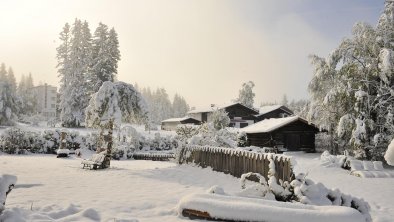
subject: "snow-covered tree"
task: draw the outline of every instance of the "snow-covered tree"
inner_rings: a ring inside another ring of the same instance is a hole
[[[287,106],[288,105],[288,101],[287,96],[285,93],[282,98],[281,105]]]
[[[34,87],[32,74],[30,72],[29,74],[26,78],[23,74],[17,88],[17,95],[19,99],[20,103],[19,108],[20,108],[19,113],[23,115],[30,116],[32,116],[36,114],[37,102],[35,97],[33,93],[32,92],[32,88]]]
[[[213,125],[213,127],[217,130],[223,129],[223,128],[227,127],[230,123],[230,119],[227,112],[223,109],[217,109],[213,111],[210,120],[212,121]]]
[[[237,99],[235,101],[240,103],[250,108],[253,108],[255,94],[253,91],[253,87],[255,86],[254,82],[250,81],[249,82],[243,83],[242,87],[239,91],[239,95]]]
[[[66,86],[69,86],[68,82],[71,75],[70,70],[71,72],[70,55],[70,47],[71,35],[71,31],[70,24],[66,23],[60,35],[59,39],[61,40],[61,44],[57,47],[57,58],[58,62],[57,66],[58,70],[58,75],[60,78],[60,87],[59,92],[62,96]]]
[[[17,111],[16,99],[15,95],[12,91],[12,83],[11,85],[7,74],[6,67],[4,63],[2,63],[0,67],[0,125],[12,125],[14,124],[12,119],[14,118]]]
[[[62,83],[61,100],[60,104],[62,125],[66,127],[78,127],[82,125],[84,120],[84,111],[88,103],[89,98],[87,78],[88,69],[91,62],[90,55],[91,57],[91,37],[87,22],[82,23],[80,20],[76,19],[71,30],[71,35],[70,39],[68,60],[67,61],[65,55],[62,54],[64,50],[57,54],[63,59],[59,60],[61,73],[64,77],[62,79]],[[66,25],[64,30],[61,34],[61,38],[65,39]],[[64,41],[62,45],[65,45]]]
[[[313,78],[309,85],[311,100],[309,107],[309,119],[328,130],[332,137],[332,147],[338,146],[344,149],[351,149],[356,157],[368,159],[382,159],[385,148],[394,135],[393,109],[394,99],[393,49],[394,21],[393,17],[394,11],[393,2],[386,1],[385,9],[376,28],[364,23],[357,23],[354,27],[351,37],[343,40],[337,48],[325,59],[315,56],[310,57],[315,69]]]
[[[115,82],[115,76],[117,73],[118,62],[120,59],[119,44],[116,31],[112,28],[109,32],[108,30],[108,26],[100,22],[94,34],[92,48],[92,66],[90,72],[90,79],[92,87],[92,91],[96,92],[104,81],[109,81]]]
[[[119,105],[122,115],[122,121],[130,123],[146,123],[148,116],[148,112],[146,102],[138,91],[136,91],[133,85],[119,81],[114,83],[115,88],[118,92],[119,97],[118,99]]]
[[[120,125],[122,116],[121,114],[121,110],[119,106],[119,96],[118,91],[115,85],[112,82],[108,81],[103,83],[98,92],[94,93],[89,101],[89,105],[86,109],[86,118],[85,122],[88,127],[103,129],[107,128],[111,120],[114,125]]]
[[[189,110],[189,106],[186,101],[183,97],[177,94],[175,94],[172,105],[172,109],[173,113],[172,117],[184,117],[187,113]]]

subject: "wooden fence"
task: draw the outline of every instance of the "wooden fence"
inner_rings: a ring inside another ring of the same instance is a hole
[[[290,157],[278,154],[260,153],[253,152],[236,149],[205,146],[186,146],[181,149],[179,163],[194,163],[204,168],[206,167],[210,167],[215,171],[223,172],[239,178],[242,174],[250,172],[259,173],[265,177],[268,181],[268,176],[270,159],[273,159],[275,166],[275,177],[284,181],[291,181],[294,177],[292,169]]]

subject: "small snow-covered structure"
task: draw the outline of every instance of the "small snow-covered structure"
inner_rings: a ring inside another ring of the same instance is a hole
[[[177,207],[178,211],[180,215],[204,218],[209,219],[216,219],[228,221],[265,221],[286,222],[290,221],[297,222],[312,221],[329,222],[333,221],[350,222],[359,222],[366,221],[362,214],[353,208],[340,206],[322,206],[306,205],[298,203],[283,202],[254,198],[247,198],[234,196],[215,194],[192,194],[181,199]]]
[[[281,118],[290,116],[294,115],[294,112],[285,106],[281,105],[266,105],[268,106],[264,106],[260,107],[258,115],[255,115],[256,119],[256,123],[265,119],[276,118]]]
[[[255,115],[259,114],[259,112],[253,109],[243,105],[239,103],[230,103],[232,104],[219,105],[211,104],[211,106],[194,109],[188,112],[188,116],[196,119],[202,122],[210,122],[214,111],[219,109],[219,110],[223,109],[226,113],[227,112],[230,119],[229,127],[241,128],[245,127],[254,123],[255,121]]]
[[[319,132],[319,130],[315,125],[308,123],[308,121],[300,117],[296,116],[290,116],[292,117],[266,119],[244,128],[240,130],[247,134],[247,146],[270,147],[282,147],[286,150],[291,151],[298,151],[315,152],[315,134]]]
[[[389,145],[387,150],[384,156],[384,157],[388,164],[394,166],[394,138]]]
[[[164,120],[161,123],[161,129],[163,130],[167,130],[171,131],[172,130],[176,130],[177,126],[183,124],[201,125],[201,121],[198,120],[190,117],[183,117],[181,118],[172,118]]]

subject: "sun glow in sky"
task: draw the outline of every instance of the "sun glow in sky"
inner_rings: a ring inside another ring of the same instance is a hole
[[[221,0],[145,0],[141,1],[103,0],[48,0],[42,1],[0,0],[0,61],[13,68],[18,81],[21,75],[31,72],[36,83],[47,83],[59,86],[56,68],[56,47],[60,44],[58,37],[65,23],[73,23],[75,18],[88,21],[92,34],[100,21],[115,28],[119,36],[121,56],[118,72],[118,79],[133,84],[137,82],[139,86],[162,87],[166,88],[171,97],[177,92],[185,97],[191,106],[200,106],[213,103],[224,103],[236,98],[242,83],[250,80],[255,82],[255,105],[265,102],[279,101],[284,93],[291,99],[307,98],[307,86],[312,74],[312,69],[308,60],[308,54],[327,55],[345,36],[349,36],[353,25],[357,21],[364,21],[375,25],[383,8],[384,0],[331,0],[286,0],[282,1],[270,0],[263,1],[247,0],[243,1]]]

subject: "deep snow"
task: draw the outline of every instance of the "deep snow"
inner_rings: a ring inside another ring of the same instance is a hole
[[[0,174],[10,174],[18,176],[18,182],[16,188],[8,195],[5,214],[6,218],[11,216],[10,221],[138,221],[185,221],[189,219],[177,216],[176,207],[180,199],[187,195],[194,193],[203,193],[214,185],[219,185],[228,193],[233,194],[240,191],[239,179],[207,169],[189,166],[178,166],[174,163],[137,160],[117,161],[111,161],[111,169],[94,171],[81,169],[81,158],[58,159],[53,155],[8,155],[0,154]],[[371,214],[374,221],[379,222],[386,222],[393,221],[394,198],[394,178],[360,178],[350,175],[348,171],[335,167],[325,167],[320,165],[319,154],[292,154],[297,160],[296,172],[308,172],[308,177],[316,182],[321,182],[330,189],[338,188],[343,192],[356,197],[364,198],[371,206]],[[82,152],[85,158],[92,153]],[[13,216],[23,216],[19,220]]]

